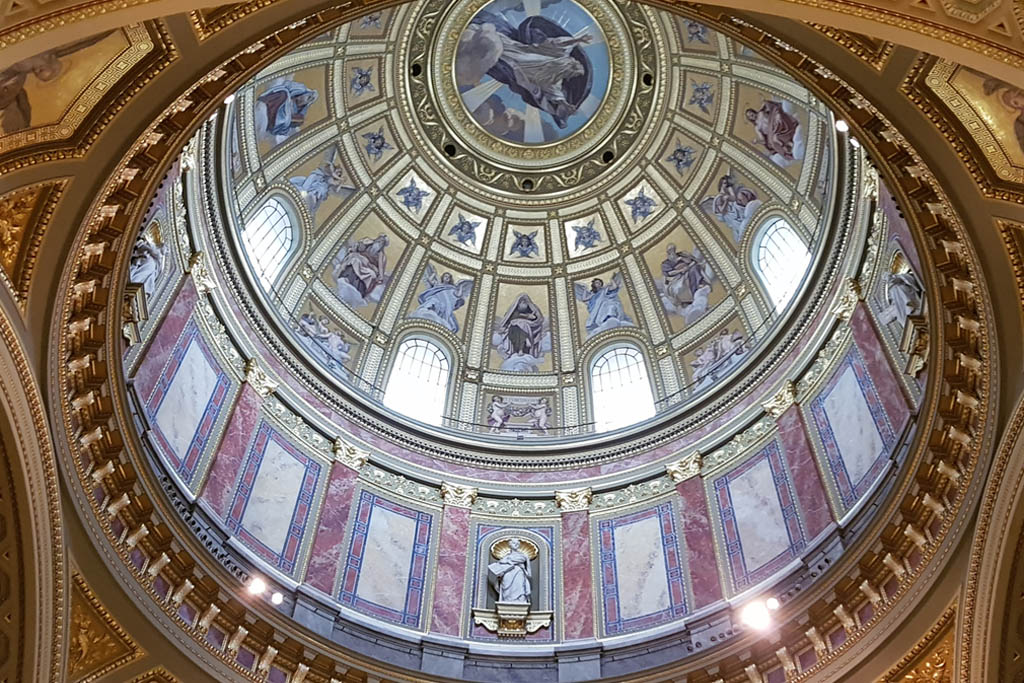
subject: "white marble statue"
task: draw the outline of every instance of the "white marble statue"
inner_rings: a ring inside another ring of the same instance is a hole
[[[499,602],[516,603],[530,603],[532,574],[530,560],[526,553],[520,550],[521,544],[519,539],[513,537],[509,542],[510,551],[499,560],[488,565],[488,569],[491,583],[497,593]]]
[[[140,235],[134,246],[129,265],[129,280],[134,283],[142,284],[147,298],[152,295],[164,267],[165,253],[164,246],[156,244],[145,237]]]
[[[923,290],[915,275],[908,270],[888,274],[886,296],[888,304],[882,316],[886,322],[898,322],[901,327],[905,325],[909,315],[917,313],[921,308]]]

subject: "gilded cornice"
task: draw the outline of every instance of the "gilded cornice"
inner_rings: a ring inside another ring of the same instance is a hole
[[[944,612],[940,618],[908,653],[884,675],[878,679],[878,683],[894,683],[899,680],[908,683],[944,683],[953,680],[955,620],[959,595],[955,601]]]
[[[895,47],[894,43],[865,35],[817,23],[809,22],[808,25],[831,39],[850,52],[873,69],[880,72],[884,69]]]
[[[20,308],[24,311],[41,243],[56,206],[67,183],[67,178],[54,180],[19,188],[0,196],[0,274],[10,289]]]
[[[129,683],[181,683],[181,681],[161,666],[139,675],[129,681]]]
[[[104,607],[92,591],[81,574],[75,573],[71,576],[73,581],[69,634],[69,646],[68,683],[87,683],[122,668],[145,654]]]
[[[274,4],[277,0],[250,0],[246,2],[234,2],[226,3],[216,7],[197,9],[189,12],[190,24],[199,41],[203,42],[222,30],[261,8]]]

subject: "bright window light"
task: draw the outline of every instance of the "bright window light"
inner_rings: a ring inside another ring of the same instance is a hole
[[[757,600],[745,605],[741,611],[740,616],[741,621],[747,626],[759,630],[764,630],[770,627],[772,623],[771,615],[768,608],[764,602]]]
[[[253,595],[258,595],[263,593],[267,587],[266,583],[261,577],[253,577],[250,581],[247,587],[248,592]]]
[[[439,425],[443,416],[450,372],[450,362],[448,357],[438,345],[421,338],[412,338],[404,341],[400,344],[385,392],[383,402],[385,406],[408,417],[430,424]]]
[[[782,311],[795,293],[810,263],[810,253],[806,245],[789,224],[781,219],[777,219],[764,230],[755,246],[755,268],[775,306],[776,311]]]
[[[608,431],[638,423],[655,415],[655,407],[643,355],[638,349],[627,346],[620,346],[605,351],[594,362],[591,372],[593,405],[596,432]]]
[[[295,240],[294,228],[291,219],[282,202],[275,198],[269,198],[245,226],[242,232],[242,240],[251,264],[263,287],[269,290],[283,269]]]

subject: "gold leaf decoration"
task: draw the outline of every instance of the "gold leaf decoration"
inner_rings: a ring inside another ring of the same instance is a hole
[[[23,305],[27,296],[40,245],[56,204],[66,184],[65,179],[22,187],[0,196],[0,264],[4,278],[18,302]]]
[[[80,574],[74,573],[73,578],[73,587],[71,595],[71,621],[69,630],[68,681],[72,683],[86,683],[112,672],[141,657],[144,653],[102,605]]]

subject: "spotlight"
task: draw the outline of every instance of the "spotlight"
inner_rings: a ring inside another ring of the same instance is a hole
[[[280,605],[283,601],[283,595],[279,592],[274,592],[271,597],[271,602],[275,605]]]
[[[850,137],[849,140],[850,145],[855,148],[860,148],[861,146],[860,142],[854,137]]]
[[[768,608],[764,602],[757,600],[748,604],[741,610],[740,617],[741,621],[746,625],[757,630],[764,630],[770,627],[772,620]]]
[[[780,603],[778,599],[774,597],[766,599],[765,604],[768,609],[772,611],[778,610],[780,607]]]
[[[835,129],[841,133],[846,133],[849,129],[849,125],[845,120],[839,119],[835,121]]]
[[[230,105],[235,99],[236,95],[232,93],[225,97],[224,102],[225,105]]]
[[[247,587],[248,592],[252,595],[260,595],[266,590],[267,586],[265,581],[259,577],[253,577],[250,581]]]

